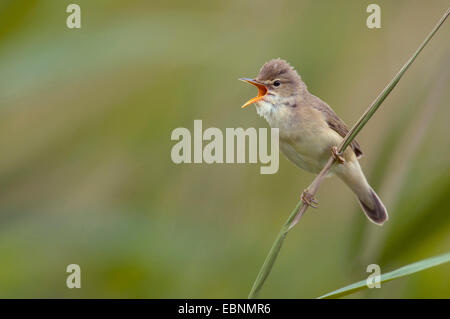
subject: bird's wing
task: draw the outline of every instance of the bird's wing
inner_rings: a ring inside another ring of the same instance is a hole
[[[313,107],[317,109],[323,113],[325,117],[327,123],[330,128],[337,132],[340,136],[345,137],[349,131],[348,127],[346,125],[328,105],[324,102],[318,98],[317,99],[314,104],[313,102]],[[363,155],[363,153],[359,144],[356,140],[354,140],[350,145],[358,159]]]

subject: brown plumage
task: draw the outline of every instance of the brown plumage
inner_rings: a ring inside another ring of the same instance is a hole
[[[317,97],[313,97],[317,99],[317,103],[312,103],[312,106],[320,111],[325,115],[328,126],[335,131],[344,138],[349,131],[348,127],[346,125],[328,105]],[[359,144],[356,140],[354,140],[350,145],[358,159],[363,155],[363,153]]]

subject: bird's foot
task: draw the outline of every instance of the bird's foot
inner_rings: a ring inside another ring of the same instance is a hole
[[[336,146],[332,146],[331,148],[331,152],[333,157],[339,164],[343,164],[344,162],[344,158],[342,156],[338,151]]]
[[[302,194],[301,197],[301,199],[304,204],[313,208],[317,208],[318,206],[318,202],[308,190],[309,189],[305,189]]]

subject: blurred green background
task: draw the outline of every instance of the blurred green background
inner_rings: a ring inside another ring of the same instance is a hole
[[[376,1],[381,7],[382,29],[366,28],[366,6],[374,1],[136,1],[89,0],[66,1],[0,0],[0,297],[171,298],[245,298],[275,237],[303,190],[315,176],[300,170],[280,155],[280,171],[275,175],[259,175],[260,164],[174,164],[170,158],[172,130],[181,126],[192,130],[194,119],[203,119],[203,127],[268,127],[252,108],[241,110],[240,106],[255,94],[255,89],[236,80],[255,76],[262,64],[273,57],[283,57],[296,67],[311,92],[326,101],[351,126],[406,61],[447,9],[449,1]],[[370,182],[387,205],[391,220],[382,228],[368,222],[350,191],[338,179],[328,179],[319,190],[320,209],[309,210],[289,236],[260,297],[268,298],[312,298],[367,277],[366,266],[376,262],[384,273],[411,262],[450,251],[450,136],[449,119],[450,20],[446,22],[358,137],[366,156],[360,161]],[[450,266],[446,264],[351,296],[361,298],[450,298]],[[81,5],[82,29],[66,28],[66,6],[73,2]],[[74,263],[81,265],[82,289],[66,288],[66,265]]]

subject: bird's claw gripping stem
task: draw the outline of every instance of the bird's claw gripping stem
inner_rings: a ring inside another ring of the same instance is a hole
[[[302,194],[301,197],[301,199],[304,204],[313,208],[317,208],[318,206],[318,202],[313,196],[307,189],[305,189]]]
[[[331,148],[331,152],[333,157],[339,164],[343,164],[344,163],[344,159],[338,151],[336,146],[332,146]]]

